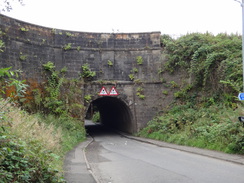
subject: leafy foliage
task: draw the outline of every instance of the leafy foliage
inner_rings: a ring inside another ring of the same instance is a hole
[[[112,67],[113,66],[113,62],[110,60],[109,59],[107,63],[109,67]]]
[[[43,64],[43,68],[47,71],[48,71],[46,76],[48,81],[46,87],[47,94],[45,97],[43,102],[44,106],[47,110],[47,111],[51,111],[54,114],[60,114],[66,111],[64,109],[64,104],[62,100],[60,100],[60,88],[63,83],[64,77],[64,73],[66,72],[60,72],[55,70],[55,65],[51,62],[50,61],[45,64]]]
[[[180,84],[173,81],[170,82],[170,88],[175,90],[174,94],[175,100],[169,108],[149,122],[147,127],[140,131],[139,135],[142,136],[179,144],[211,149],[232,153],[244,154],[244,130],[243,126],[238,120],[238,116],[244,116],[243,105],[236,100],[238,92],[242,91],[242,55],[241,36],[235,35],[220,34],[215,36],[209,33],[202,34],[200,33],[188,34],[177,39],[173,39],[167,35],[162,35],[161,40],[163,51],[166,56],[167,60],[162,69],[160,69],[160,75],[168,72],[172,74],[181,72],[185,74],[185,81]]]
[[[19,29],[23,32],[28,32],[29,31],[28,28],[22,27]]]
[[[144,61],[143,60],[142,56],[137,56],[136,59],[136,61],[138,65],[142,65]]]
[[[41,161],[35,157],[30,155],[25,155],[35,153],[30,151],[29,151],[24,142],[20,141],[4,139],[4,136],[0,136],[2,143],[0,143],[0,152],[1,156],[0,167],[0,173],[1,181],[6,182],[28,182],[32,183],[37,182],[48,182],[52,183],[61,182],[66,182],[62,179],[61,179],[56,175],[58,171],[50,168],[43,165]],[[46,154],[47,161],[53,154]]]
[[[5,47],[5,45],[3,41],[1,39],[0,41],[0,52],[3,52],[3,50]]]
[[[92,96],[90,95],[86,95],[84,96],[85,102],[90,103],[92,99]]]
[[[135,78],[135,75],[133,74],[129,74],[128,76],[132,82]]]
[[[0,29],[0,48],[0,52],[4,52],[5,44],[3,40],[1,40],[1,38],[4,37],[2,36],[6,34]],[[0,9],[1,9],[1,5],[0,4]],[[1,10],[0,11],[1,13]]]
[[[59,172],[56,168],[58,167],[58,163],[59,155],[63,155],[60,150],[60,146],[61,138],[57,131],[53,130],[52,126],[46,127],[41,123],[34,118],[23,111],[15,107],[11,106],[9,102],[2,99],[0,101],[0,108],[1,110],[0,117],[0,174],[1,182],[5,183],[10,182],[64,182],[64,180],[60,177]]]
[[[83,114],[79,111],[82,111],[84,107],[81,98],[81,92],[80,88],[82,82],[78,80],[65,80],[65,74],[67,71],[66,67],[62,68],[60,71],[56,70],[54,63],[49,61],[43,65],[46,82],[43,82],[42,85],[34,86],[30,94],[32,97],[30,101],[23,106],[28,111],[32,113],[36,113],[40,112],[46,115],[52,114],[58,117],[67,118],[72,117],[81,119]]]
[[[65,47],[63,49],[67,51],[68,50],[72,49],[72,45],[73,44],[69,43],[63,46]]]
[[[231,153],[237,153],[244,154],[244,140],[243,136],[244,132],[244,129],[242,125],[238,120],[236,116],[243,114],[242,106],[240,106],[234,111],[230,108],[218,105],[213,105],[208,108],[193,108],[189,105],[174,106],[170,111],[162,116],[155,117],[152,121],[149,122],[147,127],[142,130],[139,134],[141,136],[152,138],[178,144],[192,146],[217,150],[226,152]]]
[[[75,102],[77,99],[77,95],[81,96],[77,87],[81,88],[76,81],[64,82],[64,74],[68,68],[64,68],[59,71],[55,71],[55,66],[52,62],[48,62],[42,65],[45,71],[47,82],[43,84],[45,88],[37,88],[33,89],[34,99],[34,106],[28,103],[24,103],[26,91],[28,86],[24,81],[19,81],[18,78],[20,71],[11,71],[11,67],[5,68],[0,68],[0,94],[5,94],[5,90],[9,90],[9,88],[14,88],[11,93],[10,98],[5,101],[0,97],[0,182],[6,183],[11,182],[48,182],[52,183],[65,182],[61,175],[63,174],[62,169],[63,160],[65,153],[71,149],[85,138],[85,130],[79,119],[74,119],[79,117],[84,106]],[[41,112],[42,114],[29,116],[25,111],[21,111],[15,107],[11,106],[9,102],[14,102],[14,104],[24,104],[25,109],[29,109],[30,112]],[[65,94],[61,96],[61,86],[64,84],[68,85],[69,92],[64,92]],[[4,44],[0,39],[0,52],[4,51]],[[20,59],[25,60],[27,56],[23,56],[20,52]],[[69,95],[72,95],[72,100]]]
[[[16,71],[11,71],[12,66],[7,68],[0,68],[0,84],[1,88],[0,90],[0,94],[5,94],[5,90],[12,87],[14,88],[8,97],[11,97],[12,101],[14,101],[20,104],[25,101],[25,96],[28,86],[29,85],[25,84],[25,80],[22,81],[18,80],[19,74],[22,72],[18,70]]]
[[[6,75],[6,77],[10,77],[15,74],[13,73],[15,72],[13,72],[9,70],[13,67],[9,67],[7,68],[0,68],[0,77],[1,81]]]
[[[91,71],[90,66],[87,62],[86,64],[82,65],[82,71],[81,75],[82,77],[87,79],[91,79],[96,76],[96,72],[95,71]]]
[[[92,117],[92,121],[95,122],[100,122],[100,114],[97,110],[96,113],[95,111]]]
[[[140,99],[144,100],[145,99],[145,95],[142,93],[144,93],[144,89],[142,87],[138,87],[136,90],[136,94]]]
[[[191,82],[192,88],[208,92],[210,90],[216,94],[231,93],[235,95],[242,90],[242,72],[241,41],[241,36],[232,34],[234,35],[220,34],[216,36],[209,33],[202,34],[200,33],[193,33],[181,37],[175,40],[170,38],[166,35],[162,36],[161,41],[164,46],[164,50],[167,55],[168,60],[164,66],[164,70],[172,73],[178,69],[183,69],[187,71],[188,77],[190,77],[192,81]]]

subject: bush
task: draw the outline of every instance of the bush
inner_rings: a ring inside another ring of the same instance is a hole
[[[85,131],[82,124],[80,124],[78,120],[73,120],[72,118],[64,117],[58,118],[50,115],[45,117],[41,115],[30,115],[18,108],[12,106],[6,101],[0,98],[0,175],[0,179],[4,182],[51,182],[55,183],[58,182],[65,182],[62,177],[63,173],[62,166],[63,168],[63,159],[65,154],[85,138]]]
[[[37,149],[31,150],[30,149],[25,142],[20,140],[14,139],[11,136],[7,137],[12,139],[11,140],[6,137],[4,136],[0,136],[0,152],[1,156],[0,163],[0,174],[1,182],[29,182],[33,183],[40,182],[51,182],[49,183],[66,182],[62,178],[58,176],[58,171],[52,168],[48,163],[50,161],[52,162],[53,157],[56,157],[57,155],[51,153],[46,153],[41,155],[46,157],[38,158],[34,155],[36,153],[40,154]]]
[[[95,122],[100,122],[100,113],[98,111],[94,113],[92,117],[92,121]]]
[[[181,37],[175,40],[171,39],[167,36],[163,35],[161,41],[164,46],[164,54],[166,54],[168,59],[164,67],[165,71],[173,72],[179,69],[184,69],[182,70],[187,71],[188,77],[190,77],[192,81],[191,82],[192,88],[199,91],[206,91],[208,94],[210,90],[220,96],[219,98],[223,96],[223,94],[228,94],[234,96],[238,92],[242,89],[243,82],[242,81],[242,58],[241,53],[242,49],[241,44],[242,40],[240,35],[234,35],[220,34],[215,36],[209,33],[202,34],[200,33],[192,33]],[[233,96],[231,101],[236,100]]]
[[[241,123],[239,122],[237,117],[244,114],[241,106],[234,110],[230,108],[218,105],[214,105],[208,108],[190,108],[186,105],[173,107],[172,109],[162,116],[158,116],[148,123],[148,126],[139,132],[139,136],[147,137],[151,138],[179,144],[184,145],[194,146],[202,148],[217,150],[229,153],[235,153],[244,154],[244,129]]]
[[[242,124],[238,121],[238,117],[244,114],[242,103],[236,100],[237,93],[242,90],[242,77],[241,36],[235,35],[220,34],[216,36],[209,33],[204,34],[198,33],[191,33],[176,39],[172,39],[168,36],[164,35],[160,38],[164,49],[164,53],[167,57],[167,61],[164,65],[163,71],[172,73],[177,71],[177,73],[184,72],[185,80],[190,80],[189,85],[181,84],[180,89],[174,93],[175,100],[168,111],[149,122],[147,127],[140,131],[139,135],[142,136],[179,144],[217,150],[230,153],[235,153],[244,154],[244,129]]]

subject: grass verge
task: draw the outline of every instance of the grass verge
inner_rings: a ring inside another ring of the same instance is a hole
[[[235,109],[228,108],[220,105],[214,105],[207,108],[189,108],[189,106],[183,105],[181,106],[175,106],[168,112],[163,115],[155,117],[152,121],[149,122],[147,127],[141,130],[137,135],[140,136],[164,141],[177,144],[197,147],[220,151],[228,153],[233,153],[244,154],[244,129],[243,125],[238,120],[238,116],[242,116],[244,113],[243,107],[239,106]]]
[[[45,117],[39,114],[31,115],[11,105],[6,100],[0,99],[0,177],[1,183],[14,182],[51,182],[49,183],[66,182],[63,178],[63,162],[65,154],[80,142],[85,139],[85,131],[83,126],[79,121],[66,116],[62,116],[58,118],[51,115]]]

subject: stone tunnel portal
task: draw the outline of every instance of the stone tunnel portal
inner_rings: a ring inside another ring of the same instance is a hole
[[[88,111],[95,109],[100,112],[100,121],[102,124],[110,127],[120,131],[132,134],[135,130],[134,131],[135,128],[133,124],[132,115],[131,111],[127,104],[122,100],[116,97],[113,97],[105,96],[92,101],[91,103]]]

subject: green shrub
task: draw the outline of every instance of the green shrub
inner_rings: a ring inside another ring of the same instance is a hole
[[[229,153],[235,153],[244,154],[244,135],[244,129],[242,124],[238,121],[237,116],[243,115],[242,106],[240,106],[234,110],[231,108],[219,105],[213,105],[207,108],[193,108],[188,105],[179,105],[174,107],[162,116],[156,116],[153,120],[149,122],[147,127],[140,131],[138,135],[142,136],[166,141],[183,145],[193,146],[210,149],[221,151]]]
[[[39,156],[40,152],[38,148],[43,148],[41,147],[37,147],[31,146],[31,150],[24,141],[18,140],[10,136],[8,137],[4,136],[0,136],[0,152],[1,156],[0,163],[0,174],[1,182],[5,183],[12,182],[28,182],[32,183],[41,182],[51,182],[49,183],[65,182],[64,179],[58,176],[58,171],[50,166],[49,163],[52,162],[52,159],[58,157],[58,156],[52,153],[45,152],[45,154],[41,154],[43,156],[40,158],[35,155],[37,152]],[[35,145],[39,145],[36,142]]]
[[[65,182],[62,177],[63,173],[62,166],[63,168],[63,159],[66,153],[79,143],[85,139],[85,130],[82,123],[80,121],[64,115],[59,117],[52,115],[43,116],[42,114],[29,115],[27,112],[23,111],[16,107],[13,107],[8,101],[1,99],[0,102],[0,110],[1,108],[0,117],[0,178],[3,183],[14,182],[48,182],[52,183],[61,182]]]
[[[135,78],[134,74],[130,74],[128,75],[131,81],[133,81]]]
[[[143,60],[142,56],[137,56],[136,59],[136,61],[138,65],[142,65],[144,61]]]
[[[66,51],[72,49],[72,45],[73,44],[69,43],[65,45],[64,45],[63,49]]]
[[[3,182],[52,182],[64,182],[61,176],[62,174],[62,157],[64,156],[64,152],[61,147],[62,137],[62,129],[55,129],[53,125],[46,125],[33,116],[31,116],[17,108],[12,106],[4,100],[0,100],[0,107],[1,110],[0,119],[0,177]]]
[[[239,92],[242,88],[242,71],[241,42],[242,40],[240,35],[231,35],[223,34],[213,35],[209,33],[202,34],[200,33],[191,33],[183,36],[177,39],[170,39],[169,36],[163,35],[162,34],[161,41],[164,46],[165,53],[168,59],[164,66],[164,70],[171,72],[173,72],[178,69],[182,69],[187,72],[188,76],[191,76],[192,80],[192,87],[196,89],[202,89],[211,90],[219,94],[230,92]]]
[[[5,43],[1,40],[0,41],[0,52],[4,52],[3,51],[5,47]]]
[[[98,111],[94,113],[92,117],[92,121],[95,122],[100,122],[100,113]]]
[[[95,71],[91,71],[90,66],[90,65],[86,63],[87,64],[82,65],[82,71],[81,76],[84,78],[91,79],[96,76],[96,72]]]
[[[107,63],[109,67],[112,67],[113,66],[113,62],[110,60],[109,59]]]

